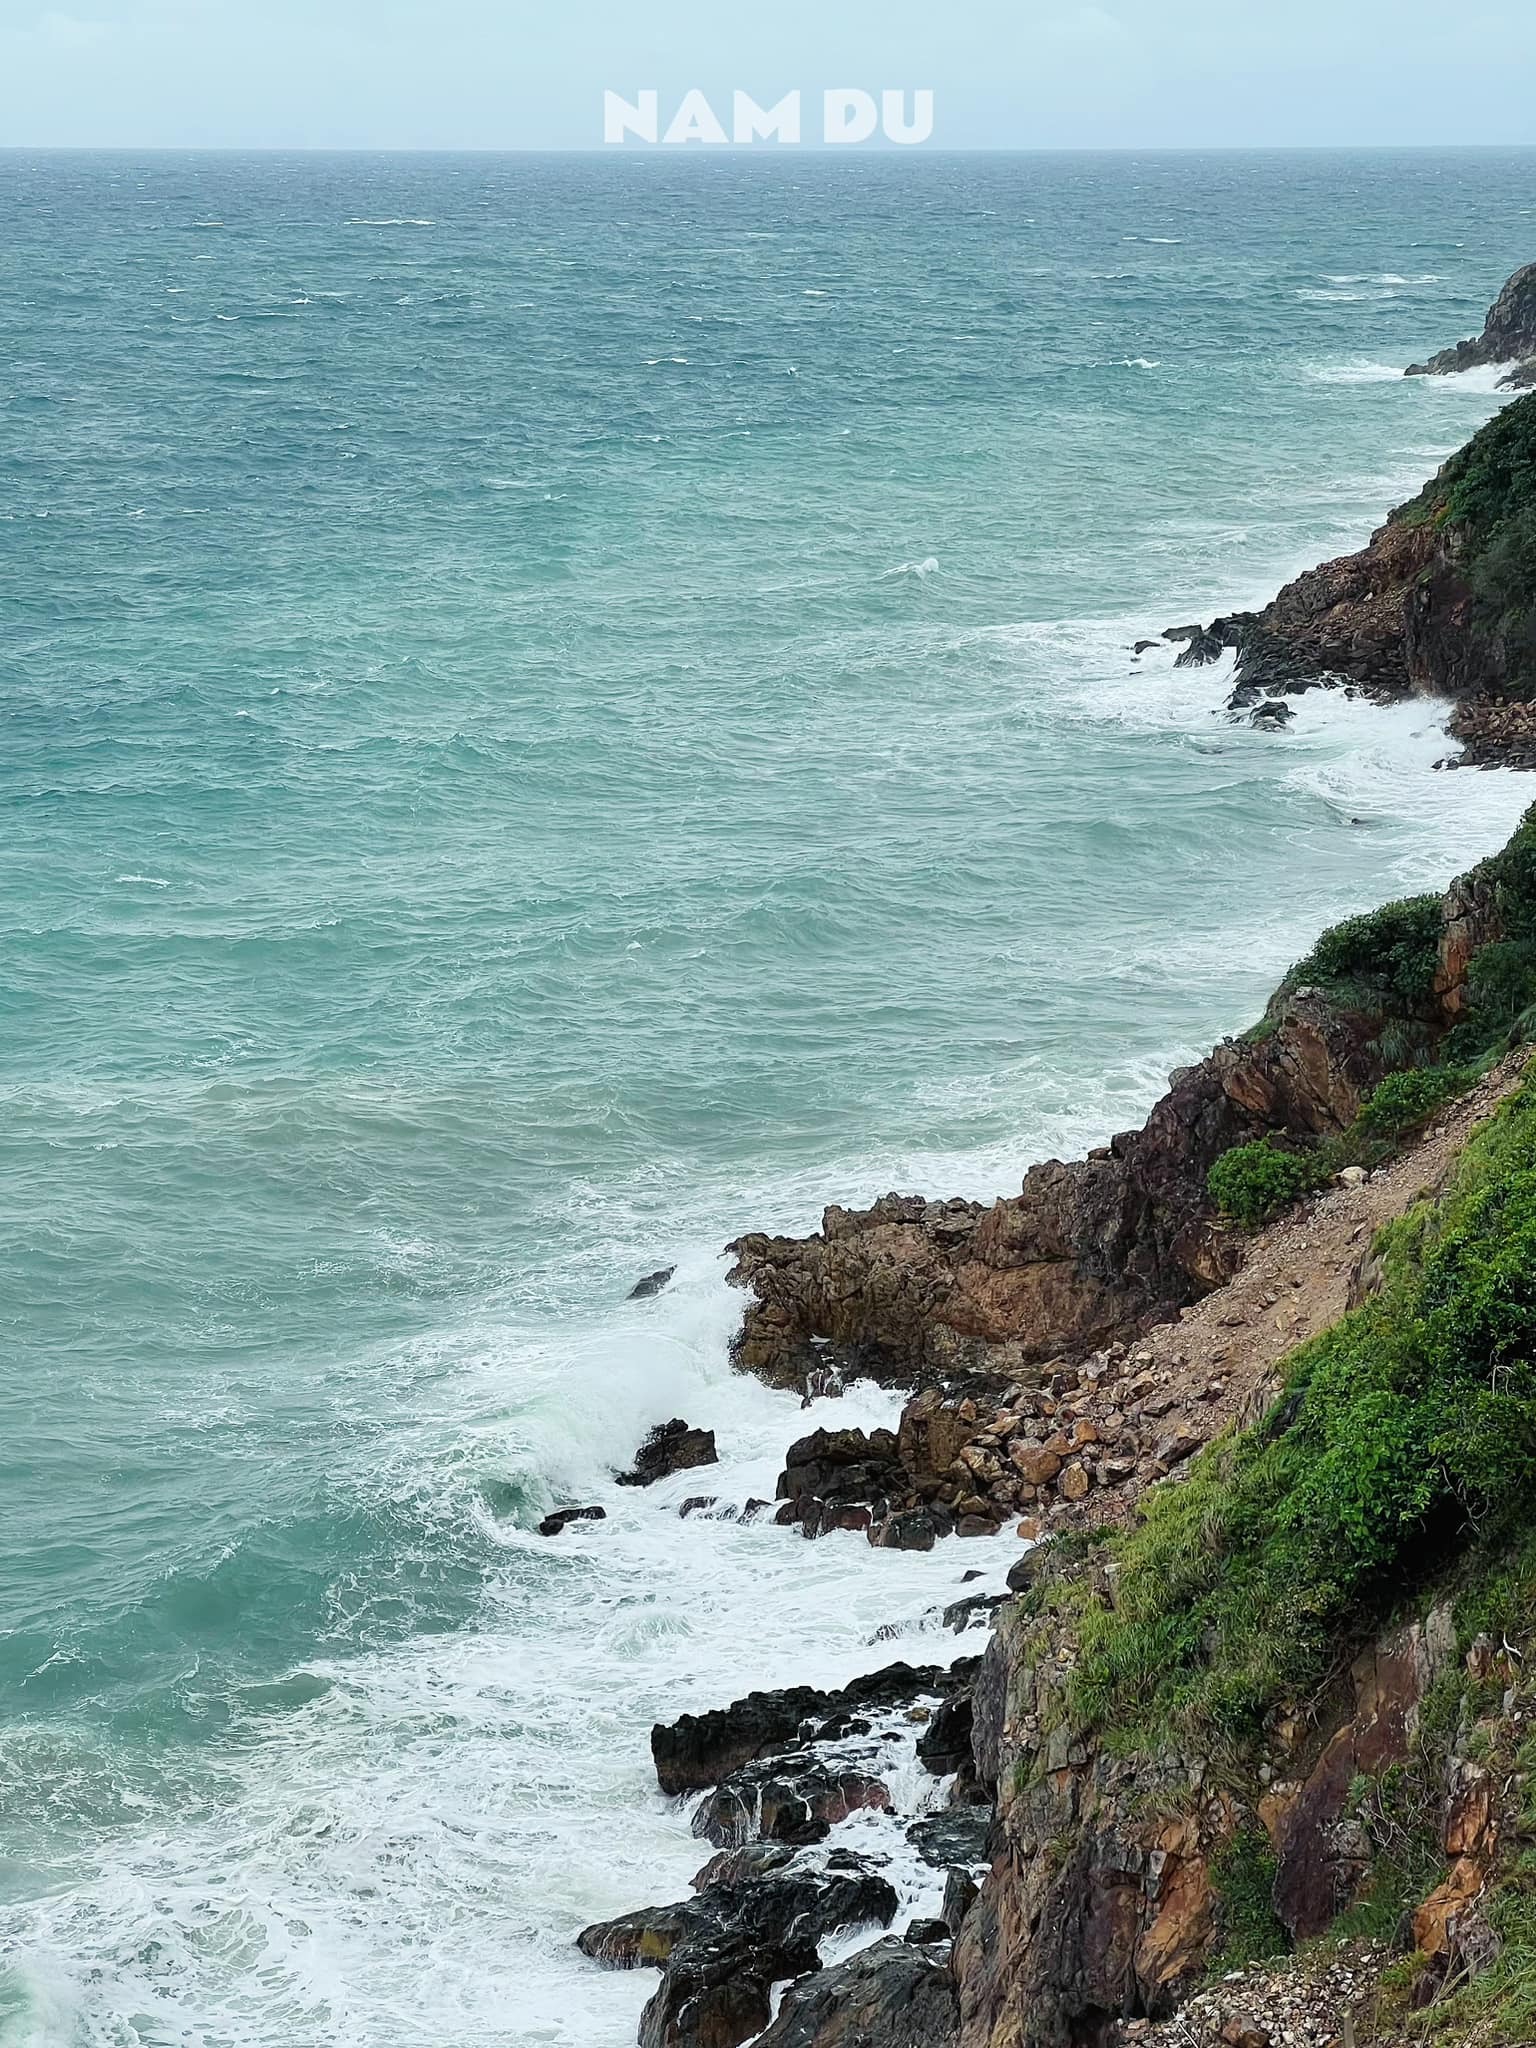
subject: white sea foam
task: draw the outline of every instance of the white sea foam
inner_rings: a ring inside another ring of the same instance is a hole
[[[710,1848],[690,1835],[686,1810],[656,1795],[645,1742],[649,1721],[784,1681],[834,1684],[897,1658],[945,1662],[981,1647],[981,1634],[957,1638],[938,1623],[966,1568],[986,1574],[965,1592],[995,1588],[1020,1545],[1010,1536],[918,1554],[875,1551],[851,1533],[810,1545],[773,1525],[677,1516],[688,1493],[769,1494],[788,1438],[815,1424],[889,1424],[899,1403],[867,1385],[810,1412],[723,1368],[723,1339],[735,1309],[713,1257],[693,1257],[661,1300],[583,1326],[484,1328],[452,1340],[482,1361],[457,1379],[457,1412],[433,1423],[455,1460],[497,1470],[510,1433],[521,1466],[560,1491],[605,1504],[609,1518],[548,1542],[511,1525],[492,1525],[507,1561],[477,1631],[419,1641],[336,1666],[316,1661],[282,1712],[260,1703],[217,1798],[117,1846],[93,1880],[59,1890],[5,1922],[35,1986],[34,2042],[116,2040],[130,2013],[140,2038],[244,2048],[437,2048],[446,2038],[478,2048],[505,2043],[508,1996],[519,2040],[560,2048],[629,2048],[652,1976],[599,1971],[571,1946],[580,1925],[652,1898],[679,1896]],[[911,1730],[897,1723],[887,1776],[901,1816],[859,1816],[831,1841],[887,1854],[905,1918],[936,1906],[941,1875],[920,1863],[900,1831],[941,1789],[913,1764]],[[642,1423],[674,1408],[718,1431],[723,1462],[638,1492],[614,1487],[605,1467],[628,1456]],[[832,1955],[878,1929],[828,1944]]]
[[[1404,374],[1404,366],[1380,362],[1366,357],[1356,357],[1343,362],[1309,366],[1303,373],[1309,380],[1329,385],[1350,385],[1400,381]]]
[[[910,561],[896,565],[882,572],[882,580],[897,578],[908,578],[925,579],[939,570],[940,565],[936,557],[930,556],[920,560]]]

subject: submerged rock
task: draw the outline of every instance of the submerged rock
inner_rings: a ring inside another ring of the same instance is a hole
[[[676,1266],[669,1266],[646,1275],[636,1282],[626,1298],[632,1301],[653,1297],[663,1291],[675,1274]]]
[[[618,1475],[618,1484],[630,1486],[645,1486],[674,1473],[718,1462],[714,1432],[688,1426],[682,1419],[674,1419],[653,1429],[637,1452],[634,1467],[630,1472]]]
[[[591,1505],[583,1507],[574,1507],[557,1510],[544,1517],[538,1525],[538,1533],[545,1537],[557,1536],[572,1523],[582,1521],[597,1521],[606,1519],[606,1510],[600,1505]]]

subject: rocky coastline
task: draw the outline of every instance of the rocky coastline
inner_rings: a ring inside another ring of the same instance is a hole
[[[1530,1702],[1521,1638],[1463,1629],[1453,1578],[1473,1537],[1425,1539],[1423,1566],[1331,1610],[1319,1678],[1302,1690],[1274,1681],[1239,1738],[1203,1740],[1174,1712],[1149,1735],[1130,1706],[1139,1682],[1110,1654],[1146,1564],[1143,1528],[1224,1486],[1235,1447],[1305,1423],[1296,1361],[1355,1318],[1384,1315],[1406,1285],[1400,1233],[1433,1247],[1485,1129],[1520,1106],[1536,989],[1536,810],[1507,848],[1448,889],[1337,927],[1283,982],[1255,1027],[1176,1075],[1144,1124],[1077,1161],[1032,1166],[1017,1193],[988,1204],[892,1193],[862,1211],[832,1206],[809,1238],[746,1234],[729,1247],[745,1306],[732,1363],[806,1402],[868,1377],[906,1397],[895,1429],[812,1428],[788,1448],[774,1501],[737,1504],[815,1539],[918,1549],[1017,1532],[1007,1585],[960,1596],[943,1618],[958,1631],[991,1621],[984,1655],[921,1668],[895,1663],[834,1692],[794,1686],[656,1726],[651,1745],[659,1791],[686,1803],[702,1859],[691,1896],[584,1929],[579,1945],[596,1966],[658,1971],[639,2029],[648,2048],[1105,2048],[1121,2039],[1272,2048],[1417,2041],[1407,2017],[1498,1962],[1504,1939],[1487,1903],[1505,1848],[1529,1837],[1513,1769]],[[1515,400],[1359,553],[1298,577],[1265,610],[1171,631],[1186,667],[1236,655],[1227,710],[1262,725],[1284,724],[1293,696],[1316,687],[1449,698],[1458,765],[1536,766],[1536,396]],[[1425,1765],[1413,1912],[1367,1937],[1343,1922],[1377,1884],[1386,1831],[1373,1832],[1369,1792]],[[1511,280],[1480,339],[1422,365],[1423,374],[1511,360],[1536,376],[1536,265]],[[941,1910],[909,1921],[860,1817],[883,1815],[943,1884]],[[714,1440],[675,1419],[648,1438],[626,1483],[714,1461]],[[932,1782],[922,1818],[897,1814],[898,1764]],[[1179,1539],[1196,1553],[1228,1540],[1215,1506]],[[1173,1615],[1167,1661],[1218,1654]],[[1252,1173],[1255,1208],[1220,1197],[1219,1164]],[[1429,1761],[1424,1730],[1454,1692],[1460,1716]],[[1413,1991],[1395,2004],[1383,1988],[1410,1955]],[[1139,1684],[1149,1698],[1164,1680],[1154,1659]]]

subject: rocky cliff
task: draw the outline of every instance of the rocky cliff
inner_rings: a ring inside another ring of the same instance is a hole
[[[1236,672],[1229,708],[1261,716],[1284,698],[1313,688],[1342,685],[1385,701],[1421,693],[1455,700],[1448,731],[1464,745],[1463,761],[1536,766],[1536,402],[1535,395],[1512,403],[1451,460],[1414,500],[1396,510],[1361,552],[1323,564],[1292,581],[1261,612],[1225,615],[1195,633],[1179,661],[1198,664],[1235,649]]]
[[[1487,366],[1514,365],[1509,375],[1500,381],[1506,389],[1524,389],[1536,382],[1536,263],[1518,270],[1507,283],[1489,311],[1482,334],[1441,351],[1424,363],[1411,366],[1405,374],[1412,376],[1452,374]]]

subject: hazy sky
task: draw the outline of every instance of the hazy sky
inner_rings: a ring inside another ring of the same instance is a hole
[[[935,147],[1210,146],[1278,144],[1536,142],[1536,5],[1530,0],[1288,0],[882,0],[784,0],[749,8],[708,0],[327,0],[0,0],[0,145],[582,148],[601,145],[603,90],[660,89],[664,118],[690,86],[726,113],[735,86],[767,103],[793,86],[818,96],[825,86],[932,87],[936,96]]]

